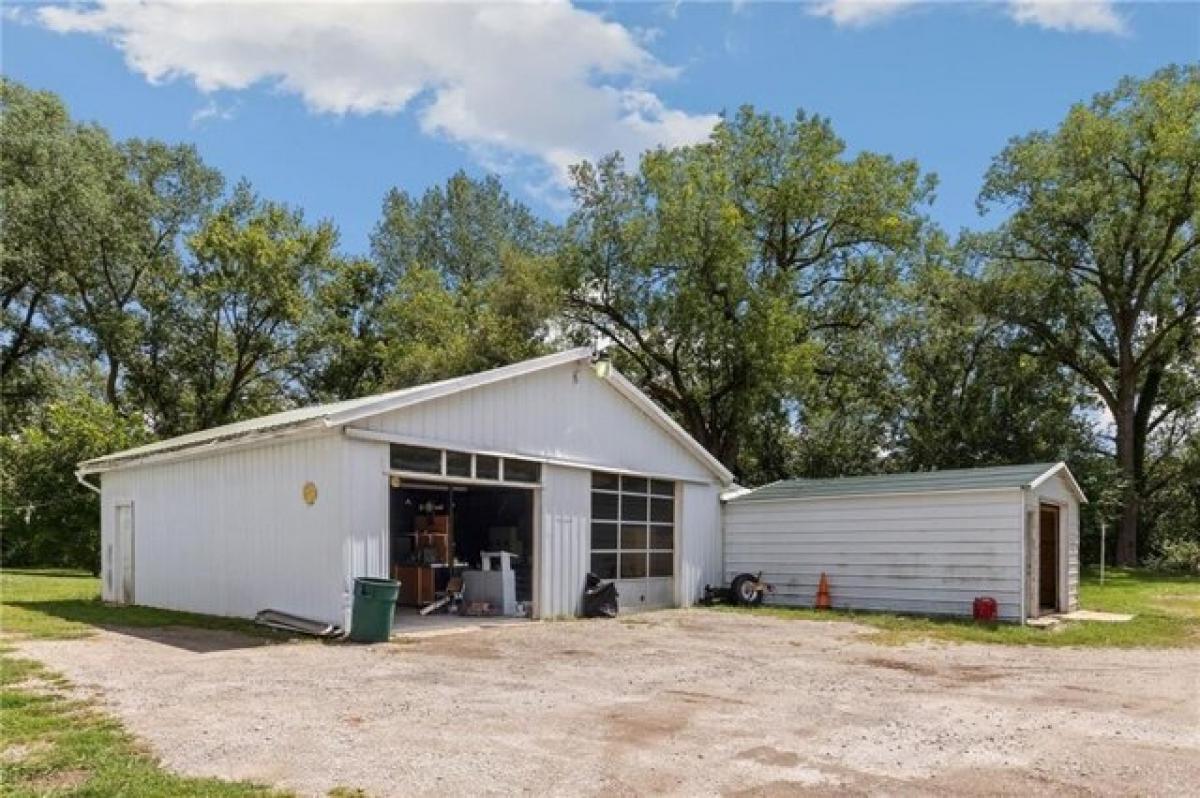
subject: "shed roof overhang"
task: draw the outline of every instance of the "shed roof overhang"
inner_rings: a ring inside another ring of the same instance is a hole
[[[724,499],[729,503],[812,501],[887,496],[958,493],[962,494],[1036,488],[1057,475],[1061,475],[1071,491],[1082,504],[1087,502],[1087,498],[1064,462],[944,470],[856,477],[782,480]]]

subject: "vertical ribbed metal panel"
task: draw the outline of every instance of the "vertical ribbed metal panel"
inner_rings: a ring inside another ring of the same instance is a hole
[[[590,471],[546,465],[542,472],[543,488],[541,493],[537,553],[538,592],[536,606],[539,617],[550,618],[577,615],[589,562],[590,528]]]
[[[353,578],[359,576],[388,577],[389,493],[387,471],[389,464],[389,449],[388,444],[345,439],[343,446],[343,467],[346,501],[346,522],[349,533],[345,538],[345,550],[343,554],[345,580],[342,595],[344,623],[349,624]]]
[[[591,368],[572,364],[481,387],[354,423],[356,427],[449,443],[459,442],[463,447],[510,452],[626,469],[639,473],[680,477],[708,482],[716,479],[708,468],[607,382],[598,378]]]
[[[719,585],[722,580],[722,536],[719,495],[720,489],[717,485],[681,483],[678,488],[681,498],[681,511],[677,513],[679,552],[676,580],[676,602],[681,606],[691,606],[701,595],[705,584]]]
[[[321,436],[217,453],[206,456],[130,469],[102,477],[105,539],[111,538],[112,506],[125,499],[134,503],[135,593],[139,604],[219,615],[249,617],[268,607],[339,623],[343,621],[342,605],[348,567],[346,553],[348,511],[345,502],[344,438],[334,432]],[[319,492],[313,506],[302,499],[303,485],[311,480]]]

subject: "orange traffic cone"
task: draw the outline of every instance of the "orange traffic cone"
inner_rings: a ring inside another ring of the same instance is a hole
[[[814,607],[817,609],[831,609],[831,604],[828,579],[826,573],[822,572],[819,583]]]

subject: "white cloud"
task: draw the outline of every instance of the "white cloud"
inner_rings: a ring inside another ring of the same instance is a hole
[[[29,8],[10,5],[0,9],[0,19],[13,24],[23,24],[29,21]]]
[[[191,119],[191,127],[197,127],[210,121],[230,121],[236,116],[236,105],[232,104],[225,106],[221,105],[215,98],[209,98],[203,105],[193,112]]]
[[[1009,12],[1013,19],[1022,24],[1031,24],[1051,30],[1122,34],[1126,33],[1126,25],[1122,16],[1117,13],[1114,3],[1107,0],[1011,0]]]
[[[820,0],[809,7],[809,14],[827,18],[839,27],[864,27],[884,20],[894,16],[908,7],[917,4],[917,0]]]
[[[644,46],[648,46],[658,41],[664,33],[662,27],[652,26],[644,27],[632,27],[631,34],[638,43]]]
[[[532,162],[555,183],[563,181],[568,164],[618,149],[631,157],[652,146],[686,144],[706,137],[717,117],[669,108],[648,86],[676,74],[644,48],[647,37],[562,0],[541,3],[465,4],[350,2],[301,3],[279,0],[250,3],[156,2],[130,3],[102,0],[91,6],[51,6],[38,10],[39,21],[54,31],[102,35],[122,51],[129,66],[152,82],[191,80],[202,92],[237,91],[262,83],[299,96],[316,113],[349,114],[415,112],[423,130],[462,143],[492,163]]]
[[[993,5],[1005,7],[1009,17],[1021,24],[1029,24],[1051,30],[1122,34],[1126,32],[1125,20],[1116,10],[1114,0],[993,0]],[[825,17],[839,27],[863,27],[889,19],[908,8],[920,5],[948,5],[956,0],[816,0],[808,9],[811,15]]]

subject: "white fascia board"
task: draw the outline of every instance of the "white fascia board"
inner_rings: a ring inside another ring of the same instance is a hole
[[[577,459],[563,459],[513,450],[480,449],[464,443],[401,434],[375,431],[348,426],[343,428],[344,434],[350,439],[368,442],[410,445],[464,452],[479,455],[527,460],[552,466],[633,476],[641,476],[697,484],[711,484],[703,479],[667,473],[639,471]],[[495,480],[488,480],[485,484],[497,484]],[[437,475],[425,475],[433,479]]]
[[[726,503],[732,500],[752,492],[754,490],[735,484],[722,491],[719,498],[722,503]]]
[[[505,480],[492,480],[480,478],[455,476],[440,474],[430,474],[399,469],[384,469],[383,474],[389,477],[397,477],[407,482],[429,485],[447,485],[476,486],[502,488],[513,488],[537,491],[543,490],[542,482],[533,483],[519,482]]]
[[[592,359],[591,347],[581,347],[522,362],[454,380],[432,385],[425,389],[419,388],[398,397],[383,398],[378,402],[327,416],[327,423],[331,426],[339,426],[476,388],[527,375],[558,366]]]
[[[786,481],[781,479],[770,482],[755,488],[745,488],[740,492],[735,493],[731,491],[728,496],[722,496],[722,501],[726,503],[740,500],[750,495],[776,484]]]
[[[215,438],[203,443],[191,444],[175,449],[162,450],[104,462],[86,462],[78,464],[77,475],[101,474],[123,469],[204,457],[236,449],[254,446],[284,438],[312,437],[328,431],[329,427],[322,418],[318,418],[293,425],[266,431],[244,433],[228,438]]]
[[[1088,503],[1088,499],[1073,476],[1065,462],[1059,462],[1036,479],[1031,482],[1028,487],[1036,489],[1041,485],[1051,478],[1062,473],[1071,489],[1082,504]]]
[[[607,379],[614,388],[632,402],[720,478],[723,485],[731,485],[734,481],[733,474],[716,458],[687,432],[668,414],[618,371],[613,369]]]

